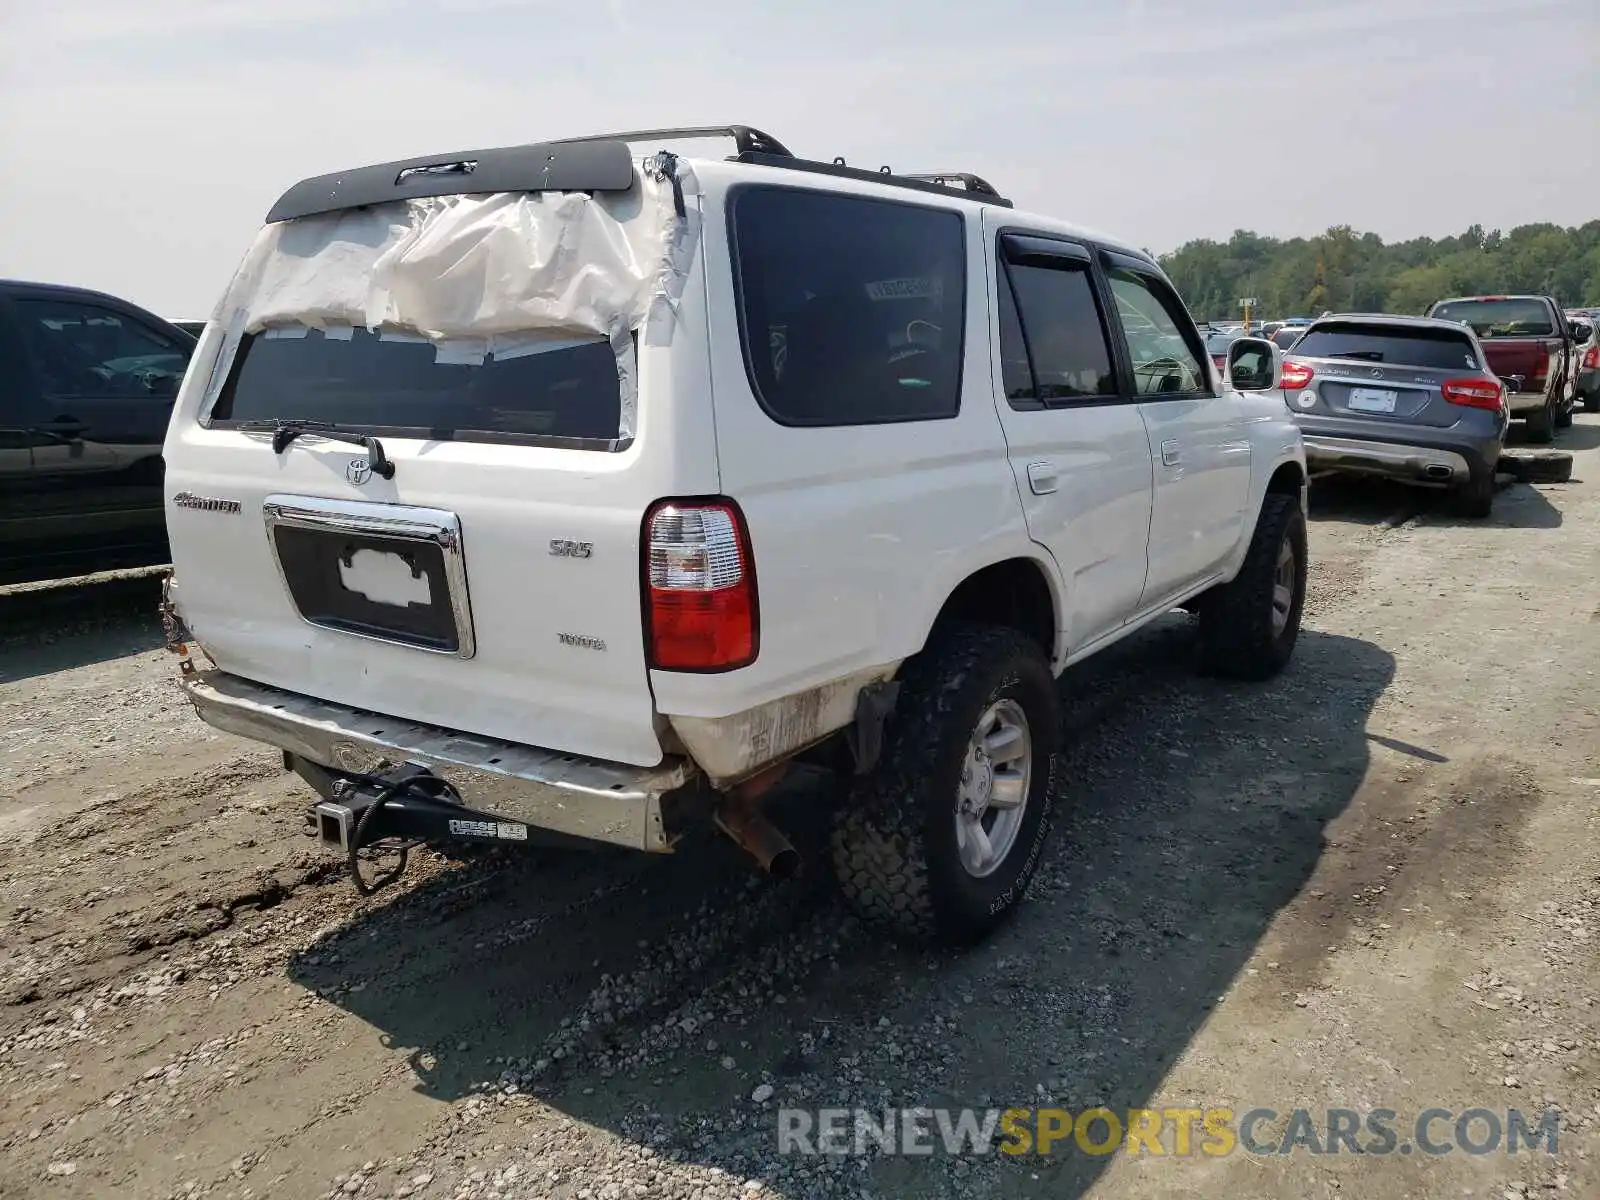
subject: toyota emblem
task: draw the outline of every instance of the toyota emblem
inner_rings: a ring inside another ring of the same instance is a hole
[[[347,480],[353,485],[358,486],[365,484],[371,477],[372,473],[370,462],[362,457],[350,461],[347,465],[345,472]]]

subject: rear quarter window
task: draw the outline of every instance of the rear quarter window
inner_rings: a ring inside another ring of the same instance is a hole
[[[959,409],[966,279],[964,220],[957,212],[892,201],[751,184],[733,192],[729,217],[740,332],[751,386],[764,411],[781,424],[811,426],[858,425],[951,418]]]
[[[1298,357],[1341,358],[1359,361],[1444,370],[1479,370],[1483,366],[1469,337],[1442,329],[1399,330],[1392,326],[1370,326],[1353,323],[1314,326],[1293,345],[1291,353]]]

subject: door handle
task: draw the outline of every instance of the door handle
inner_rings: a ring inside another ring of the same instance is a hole
[[[1031,491],[1038,496],[1053,493],[1058,489],[1059,476],[1054,464],[1047,461],[1039,461],[1030,464],[1027,468],[1027,477]]]
[[[88,423],[64,417],[34,427],[34,432],[60,437],[69,440],[74,440],[91,428]]]
[[[1178,441],[1174,439],[1163,440],[1160,447],[1162,462],[1164,466],[1177,466],[1181,460],[1181,453]]]

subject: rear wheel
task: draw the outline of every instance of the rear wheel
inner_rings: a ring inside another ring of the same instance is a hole
[[[1600,386],[1593,390],[1583,394],[1582,401],[1584,411],[1588,413],[1595,413],[1600,412]]]
[[[1527,440],[1534,444],[1547,444],[1553,440],[1555,427],[1554,401],[1546,401],[1545,406],[1535,412],[1529,412],[1525,419],[1525,431]]]
[[[1471,475],[1468,483],[1454,490],[1451,494],[1452,507],[1464,518],[1481,519],[1490,517],[1497,486],[1493,466]]]
[[[1307,571],[1306,521],[1296,496],[1271,492],[1265,497],[1246,560],[1234,580],[1206,594],[1200,607],[1199,653],[1201,669],[1210,674],[1248,680],[1264,680],[1277,674],[1290,660],[1300,627]]]
[[[935,633],[927,648],[907,665],[895,714],[886,728],[883,755],[873,773],[858,783],[839,814],[831,843],[833,865],[846,899],[861,916],[909,940],[963,943],[979,939],[1003,922],[1019,903],[1036,868],[1049,830],[1060,715],[1055,686],[1043,649],[1013,629],[955,623]]]

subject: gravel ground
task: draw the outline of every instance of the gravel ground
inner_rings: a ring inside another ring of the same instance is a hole
[[[1600,1039],[1595,938],[1600,919],[1599,738],[1600,421],[1582,415],[1563,443],[1578,453],[1573,483],[1507,489],[1489,523],[1453,521],[1424,494],[1336,482],[1314,488],[1312,592],[1296,663],[1272,685],[1231,687],[1192,676],[1188,620],[1175,615],[1069,674],[1062,818],[1028,903],[999,937],[963,955],[895,950],[841,912],[818,870],[778,886],[752,876],[732,848],[710,838],[664,860],[604,851],[449,860],[424,852],[399,887],[365,901],[301,830],[306,794],[269,752],[206,729],[176,696],[145,579],[0,598],[0,1177],[0,1197],[417,1197],[423,1200],[844,1197],[1600,1196]],[[1311,1107],[1559,1110],[1557,1155],[1311,1156],[798,1157],[776,1153],[777,1107],[1048,1104],[1066,1107]],[[799,845],[815,849],[820,779],[800,777],[785,797]]]

